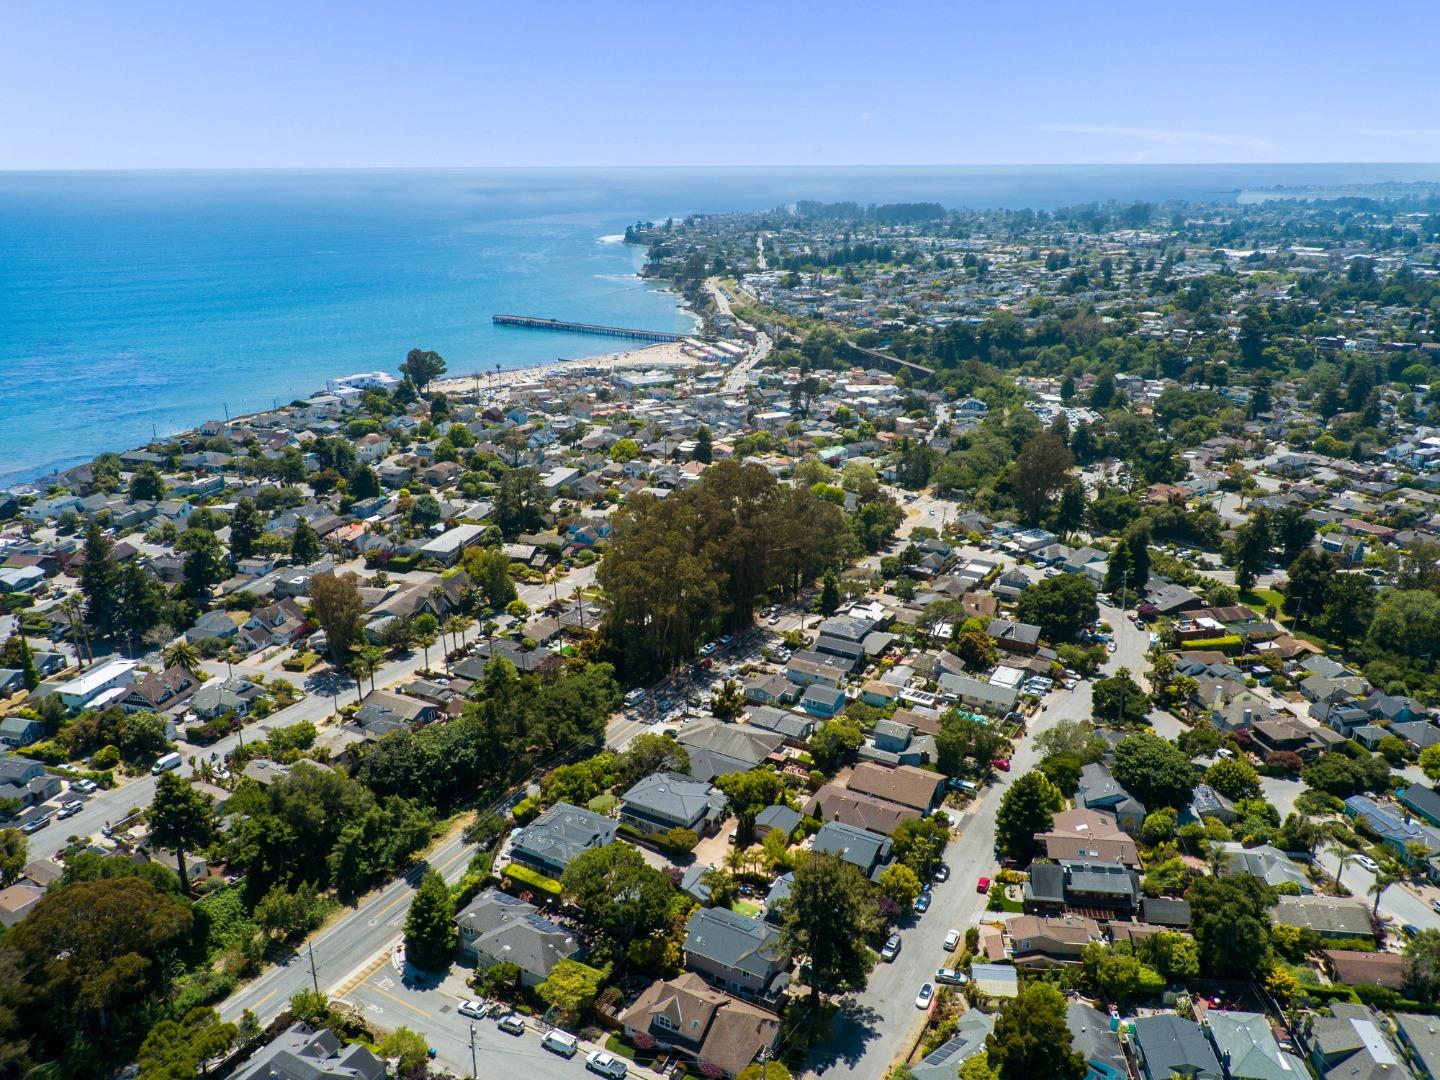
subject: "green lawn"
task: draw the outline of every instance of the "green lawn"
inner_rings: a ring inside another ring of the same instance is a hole
[[[1257,588],[1240,593],[1239,597],[1241,602],[1262,614],[1267,605],[1273,605],[1277,612],[1281,612],[1284,601],[1284,595],[1275,590],[1267,588]],[[1282,613],[1276,617],[1285,622],[1289,618]]]
[[[757,917],[762,913],[762,908],[758,905],[742,899],[735,899],[731,905],[731,910],[737,913],[751,917]]]

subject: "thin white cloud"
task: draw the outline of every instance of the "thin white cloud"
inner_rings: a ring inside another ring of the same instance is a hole
[[[1094,124],[1052,124],[1033,126],[1033,130],[1072,134],[1128,138],[1157,144],[1164,147],[1181,148],[1195,146],[1221,146],[1265,152],[1271,152],[1276,148],[1270,140],[1259,136],[1231,133],[1200,132],[1186,129],[1166,129]],[[1141,151],[1141,157],[1154,157],[1154,151]]]
[[[1424,143],[1440,141],[1440,128],[1352,128],[1350,133],[1364,137]]]

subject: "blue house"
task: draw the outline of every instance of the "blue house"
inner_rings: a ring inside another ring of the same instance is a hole
[[[1127,1080],[1128,1072],[1117,1034],[1111,1028],[1109,1016],[1099,1010],[1080,1002],[1073,1002],[1067,1006],[1067,1025],[1071,1033],[1073,1048],[1083,1055],[1088,1065],[1086,1080]]]
[[[841,690],[812,683],[806,690],[800,702],[801,707],[809,714],[823,719],[833,718],[844,710],[846,703],[846,694]]]

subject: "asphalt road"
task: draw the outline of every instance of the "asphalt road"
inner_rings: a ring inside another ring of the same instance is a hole
[[[864,991],[847,998],[828,1042],[811,1053],[810,1069],[847,1080],[882,1080],[893,1061],[915,1039],[925,1015],[914,1004],[918,991],[948,959],[942,944],[950,928],[963,930],[982,921],[988,897],[975,891],[979,876],[993,877],[998,868],[994,853],[995,816],[1006,785],[1038,765],[1035,736],[1063,720],[1083,720],[1091,718],[1091,682],[1082,680],[1072,692],[1060,688],[1050,694],[1011,755],[1012,771],[994,774],[996,778],[971,805],[944,856],[953,873],[948,882],[934,886],[931,910],[917,919],[912,916],[901,926],[902,948],[895,962],[877,964]],[[1108,673],[1123,665],[1137,673],[1145,669],[1148,633],[1121,619],[1110,618],[1116,629],[1117,653],[1110,654],[1104,670]],[[1102,618],[1115,612],[1102,608]]]

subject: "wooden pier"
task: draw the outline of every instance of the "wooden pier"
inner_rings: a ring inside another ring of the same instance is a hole
[[[672,342],[680,340],[687,335],[644,329],[615,327],[527,316],[504,314],[494,314],[491,319],[495,324],[545,330],[626,338],[654,342]]]

